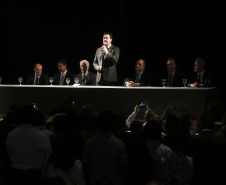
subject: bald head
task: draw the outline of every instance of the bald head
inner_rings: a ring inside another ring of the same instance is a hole
[[[34,65],[34,71],[36,75],[40,76],[42,73],[42,68],[43,68],[41,64],[38,63]]]

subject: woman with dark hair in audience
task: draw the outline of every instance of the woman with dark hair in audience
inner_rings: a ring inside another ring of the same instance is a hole
[[[137,121],[132,121],[130,125],[130,132],[127,132],[127,140],[126,145],[128,156],[127,178],[127,185],[136,184],[142,185],[146,185],[152,178],[153,174],[153,168],[154,160],[152,156],[149,153],[144,135],[142,123]]]
[[[64,179],[66,185],[86,185],[85,180],[83,172],[83,168],[82,164],[80,160],[81,150],[81,138],[77,127],[74,126],[76,119],[68,115],[58,115],[54,120],[54,134],[50,138],[52,149],[52,153],[46,162],[45,167],[43,171],[43,179],[53,178],[51,177],[59,176]]]
[[[178,127],[171,131],[172,132],[169,139],[170,140],[172,152],[170,153],[165,157],[160,160],[159,173],[160,178],[164,185],[189,185],[192,183],[193,175],[193,159],[190,157],[185,155],[184,152],[186,149],[190,141],[190,135],[189,130],[183,127]]]
[[[124,184],[125,180],[125,170],[127,163],[127,155],[126,148],[124,142],[116,137],[112,133],[112,127],[115,122],[115,114],[110,111],[101,111],[98,117],[98,124],[99,132],[94,136],[86,141],[83,152],[82,157],[82,161],[84,165],[86,174],[88,181],[91,185],[95,185],[99,179],[105,178],[110,180],[114,185],[120,185]]]

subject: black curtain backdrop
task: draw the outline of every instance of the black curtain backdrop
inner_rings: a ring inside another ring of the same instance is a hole
[[[169,57],[173,57],[177,60],[178,68],[182,70],[187,74],[192,73],[195,58],[201,57],[205,59],[207,64],[207,68],[213,75],[214,86],[218,88],[220,94],[223,102],[225,102],[225,93],[224,88],[226,80],[224,66],[225,60],[226,42],[226,6],[216,1],[212,2],[200,1],[193,2],[186,0],[179,2],[175,1],[116,1],[81,1],[69,0],[52,2],[39,0],[35,1],[0,1],[0,75],[3,79],[2,83],[7,84],[18,84],[17,80],[20,75],[26,79],[27,74],[33,71],[33,64],[38,63],[43,64],[43,72],[51,76],[58,71],[56,61],[61,58],[67,59],[68,63],[68,69],[75,73],[80,73],[79,61],[86,58],[91,64],[90,70],[94,72],[92,64],[97,47],[100,47],[102,43],[102,34],[107,31],[113,33],[113,44],[120,47],[120,60],[118,64],[118,72],[120,81],[134,73],[134,64],[138,58],[142,58],[146,60],[146,65],[147,69],[153,72],[154,77],[157,77],[166,70],[166,62]]]

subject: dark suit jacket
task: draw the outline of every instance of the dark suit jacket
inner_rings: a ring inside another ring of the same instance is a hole
[[[151,86],[152,84],[152,73],[150,71],[144,70],[142,74],[139,82],[140,86]],[[135,77],[133,77],[129,80],[135,82],[136,76],[136,72],[134,76]]]
[[[96,51],[95,57],[93,63],[94,68],[97,72],[97,75],[96,82],[99,82],[101,78],[102,74],[105,81],[110,82],[116,82],[118,81],[117,70],[117,64],[119,59],[120,53],[120,52],[119,48],[111,44],[110,48],[108,48],[108,52],[104,58],[103,55],[103,50],[102,52],[100,47]],[[103,70],[104,71],[100,72],[97,70],[98,66],[103,66]]]
[[[96,74],[91,72],[88,72],[87,77],[86,83],[84,84],[82,82],[83,78],[82,80],[82,73],[77,74],[76,73],[75,78],[79,78],[79,81],[80,85],[92,85],[96,85]]]
[[[68,84],[73,85],[74,83],[74,77],[75,75],[71,72],[67,70],[66,76],[65,76],[63,85],[67,85],[66,80],[66,78],[70,78],[70,83]],[[53,85],[59,85],[60,81],[61,72],[59,72],[53,75],[54,82],[53,80]]]
[[[39,80],[39,84],[37,85],[48,85],[49,79],[48,75],[42,73]],[[26,84],[29,85],[33,85],[35,76],[35,73],[32,73],[28,74],[26,81]]]
[[[210,75],[207,70],[205,70],[202,77],[202,82],[200,82],[200,80],[198,78],[198,73],[195,72],[191,74],[189,79],[189,83],[193,83],[198,82],[199,84],[203,84],[204,87],[211,87],[212,85],[211,79]]]

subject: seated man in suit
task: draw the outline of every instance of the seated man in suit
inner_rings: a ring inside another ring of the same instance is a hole
[[[28,74],[28,76],[26,82],[27,85],[48,85],[48,75],[42,73],[42,70],[43,68],[41,64],[38,63],[34,65],[34,73],[32,73]]]
[[[194,72],[191,76],[189,80],[190,86],[194,88],[199,87],[210,87],[212,83],[211,84],[211,79],[209,74],[205,68],[205,60],[202,58],[198,58],[195,60],[194,67]]]
[[[167,61],[167,72],[163,77],[162,75],[162,80],[164,77],[167,81],[165,82],[167,82],[167,86],[172,87],[182,87],[183,85],[183,79],[185,79],[186,78],[184,73],[181,71],[177,69],[177,64],[174,58],[169,58]]]
[[[135,66],[136,74],[132,79],[131,77],[131,81],[126,84],[126,86],[131,87],[147,86],[151,86],[152,82],[151,77],[151,73],[149,71],[145,70],[145,61],[143,59],[139,59],[139,61],[138,59]]]
[[[79,83],[82,85],[96,85],[96,74],[89,71],[89,66],[90,68],[89,62],[86,60],[82,60],[81,62],[80,60],[80,65],[81,73],[75,75],[75,78],[79,78]]]
[[[67,70],[67,61],[63,59],[60,59],[57,63],[59,72],[53,75],[53,85],[67,85],[66,80],[66,78],[70,78],[70,80],[69,84],[72,85],[74,84],[74,74],[71,72]]]

